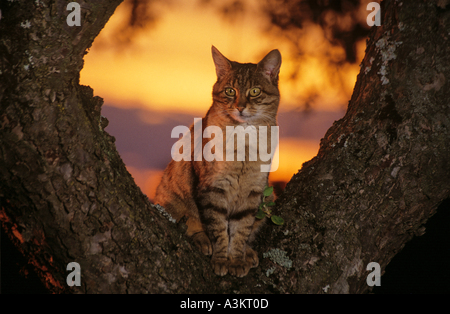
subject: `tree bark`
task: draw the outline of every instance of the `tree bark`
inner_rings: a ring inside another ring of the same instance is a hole
[[[49,290],[59,293],[233,293],[359,293],[368,291],[366,264],[378,262],[382,270],[412,236],[424,233],[423,225],[450,192],[450,107],[448,101],[450,97],[450,5],[441,0],[403,1],[386,0],[382,2],[382,26],[372,28],[361,70],[345,117],[334,123],[322,140],[318,155],[304,165],[288,184],[275,209],[286,221],[282,227],[267,224],[256,242],[261,264],[244,278],[216,277],[209,266],[209,258],[201,255],[184,235],[184,223],[175,224],[168,220],[163,210],[152,205],[135,184],[115,148],[114,139],[103,130],[107,122],[100,114],[102,99],[94,96],[91,88],[79,85],[79,72],[83,65],[83,56],[121,0],[81,1],[81,26],[68,27],[66,2],[45,0],[33,2],[19,0],[2,4],[0,48],[1,63],[0,84],[0,218],[3,227],[19,249],[30,261]],[[68,287],[66,265],[75,261],[81,265],[81,287]]]

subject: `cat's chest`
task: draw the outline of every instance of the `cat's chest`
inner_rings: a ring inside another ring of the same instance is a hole
[[[260,167],[258,163],[252,162],[223,162],[216,164],[215,170],[208,181],[211,186],[219,188],[225,192],[224,195],[230,205],[248,197],[251,192],[262,192],[267,182],[268,173],[260,171]]]

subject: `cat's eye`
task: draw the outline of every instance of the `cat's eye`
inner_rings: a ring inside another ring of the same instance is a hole
[[[249,95],[252,97],[255,97],[260,95],[261,93],[261,89],[257,87],[253,88],[249,91]]]
[[[228,96],[235,96],[236,92],[233,88],[226,88],[225,90],[225,94]]]

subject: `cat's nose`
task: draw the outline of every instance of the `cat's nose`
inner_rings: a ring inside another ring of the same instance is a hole
[[[237,103],[235,103],[235,107],[241,114],[242,112],[245,108],[246,107],[245,103],[239,102]]]

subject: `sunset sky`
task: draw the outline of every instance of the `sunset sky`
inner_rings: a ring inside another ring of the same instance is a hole
[[[172,0],[170,6],[160,5],[159,18],[153,26],[135,36],[128,46],[117,49],[114,39],[115,31],[124,21],[127,14],[122,3],[118,8],[85,57],[85,66],[81,73],[81,84],[90,85],[94,90],[94,94],[106,100],[101,113],[111,121],[106,131],[117,138],[116,145],[127,167],[143,191],[151,198],[164,168],[170,160],[170,148],[176,140],[170,138],[171,129],[178,125],[191,125],[196,117],[203,117],[212,103],[211,90],[216,79],[215,70],[211,55],[211,45],[215,46],[229,59],[234,61],[258,63],[271,49],[279,48],[283,59],[280,76],[281,100],[278,119],[280,127],[279,169],[271,173],[269,178],[273,181],[287,181],[300,169],[302,164],[317,154],[320,139],[333,122],[343,116],[359,70],[358,65],[364,54],[365,41],[358,43],[358,61],[356,65],[343,64],[338,72],[327,67],[326,58],[340,58],[345,52],[340,48],[333,47],[325,39],[321,27],[307,24],[301,42],[304,51],[302,67],[294,81],[288,78],[298,69],[293,66],[296,56],[289,43],[279,37],[264,31],[267,23],[258,11],[257,1],[249,0],[250,10],[231,23],[220,16],[214,8],[196,5],[198,1]],[[310,98],[315,95],[311,113],[302,114],[302,103]],[[331,82],[337,77],[344,83],[340,86]]]

